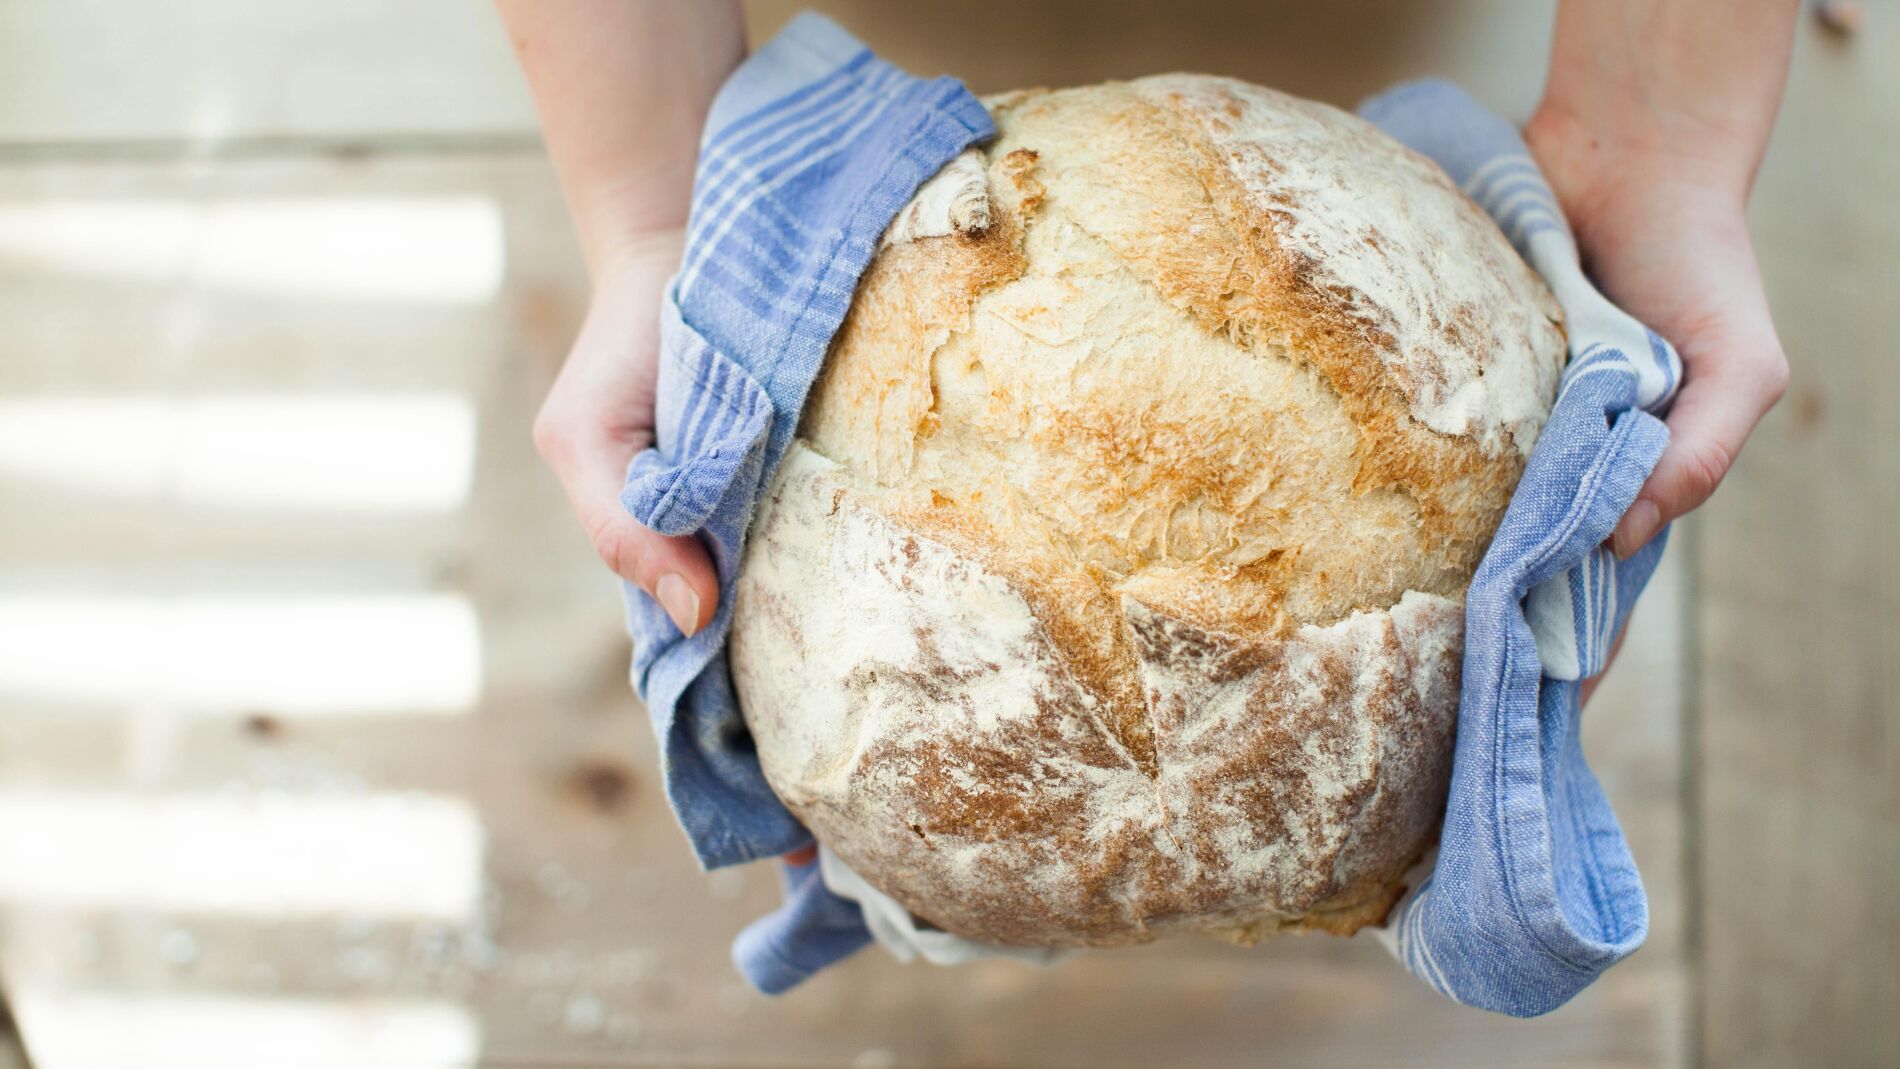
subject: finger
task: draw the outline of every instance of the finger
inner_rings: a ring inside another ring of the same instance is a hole
[[[537,443],[561,483],[597,554],[613,571],[654,598],[684,635],[692,635],[709,623],[718,608],[717,574],[703,545],[695,536],[663,536],[634,521],[619,500],[627,466],[635,452],[646,444],[646,435],[628,439],[574,431],[579,424],[556,417],[545,420],[552,429],[543,430],[543,421],[537,421]]]
[[[1672,438],[1641,491],[1612,534],[1609,547],[1621,558],[1628,558],[1648,542],[1662,527],[1704,503],[1724,477],[1755,425],[1786,388],[1787,373],[1785,360],[1776,346],[1762,355],[1731,358],[1706,369],[1698,369],[1688,378],[1667,422]]]

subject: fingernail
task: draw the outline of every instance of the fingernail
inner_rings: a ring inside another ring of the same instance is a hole
[[[690,636],[698,629],[699,610],[700,602],[698,596],[684,578],[676,573],[667,573],[658,580],[655,593],[658,601],[683,635]]]
[[[1660,514],[1656,505],[1648,499],[1639,499],[1628,511],[1616,527],[1611,539],[1611,550],[1621,559],[1626,559],[1644,546],[1655,534],[1660,525]]]

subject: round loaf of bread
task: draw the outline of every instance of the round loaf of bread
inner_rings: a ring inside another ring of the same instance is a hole
[[[1383,918],[1437,831],[1447,791],[1458,702],[1463,596],[1551,405],[1566,347],[1556,302],[1488,218],[1430,162],[1342,111],[1231,80],[1176,74],[1080,89],[1013,93],[988,101],[1001,135],[935,178],[894,226],[865,277],[751,533],[738,585],[729,663],[765,774],[781,798],[845,863],[927,923],[971,939],[1017,946],[1114,946],[1193,929],[1249,941],[1288,927],[1349,933]]]

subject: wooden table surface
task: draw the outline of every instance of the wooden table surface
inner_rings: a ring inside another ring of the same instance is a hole
[[[490,10],[453,0],[289,6],[206,0],[182,7],[18,0],[0,7],[0,967],[27,1050],[38,1066],[617,1066],[622,1065],[997,1066],[1893,1064],[1899,861],[1894,636],[1895,386],[1874,365],[1894,331],[1900,176],[1900,8],[1875,3],[1858,39],[1838,42],[1805,25],[1783,123],[1756,197],[1757,232],[1798,383],[1715,505],[1686,532],[1638,613],[1639,634],[1586,716],[1586,745],[1630,835],[1653,902],[1650,944],[1568,1007],[1530,1023],[1446,1004],[1363,940],[1293,938],[1251,950],[1191,942],[1083,956],[1058,968],[902,966],[871,950],[779,1000],[751,993],[726,961],[730,937],[778,894],[768,867],[700,874],[664,807],[643,712],[627,688],[618,599],[531,450],[526,427],[579,319],[586,284],[529,106]],[[1510,2],[1231,3],[821,4],[900,64],[963,74],[979,91],[1187,68],[1227,72],[1343,104],[1405,75],[1452,71],[1507,113],[1527,112],[1540,80],[1551,5]],[[755,35],[778,26],[795,4],[752,4]]]

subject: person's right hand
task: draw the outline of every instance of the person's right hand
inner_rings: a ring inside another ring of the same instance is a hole
[[[679,263],[684,231],[673,228],[620,244],[597,272],[590,308],[578,337],[535,420],[533,434],[538,451],[560,481],[598,556],[615,572],[656,599],[683,634],[690,635],[706,625],[716,612],[718,593],[716,574],[704,546],[693,536],[665,537],[635,522],[618,500],[632,457],[652,443],[661,303],[666,282]]]

